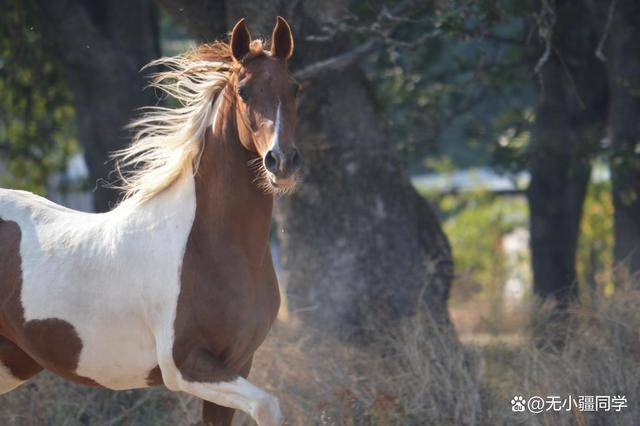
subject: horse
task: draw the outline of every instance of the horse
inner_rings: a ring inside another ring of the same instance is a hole
[[[229,44],[221,41],[203,45],[183,55],[158,59],[149,65],[162,67],[149,84],[178,100],[177,108],[149,107],[133,124],[133,141],[126,149],[115,153],[124,197],[113,210],[105,213],[87,213],[68,209],[26,191],[0,189],[0,393],[9,392],[44,369],[77,383],[119,390],[165,385],[171,391],[182,391],[203,400],[203,423],[229,426],[236,409],[246,412],[261,426],[280,425],[284,421],[276,398],[247,380],[254,354],[273,324],[281,301],[268,243],[274,195],[292,192],[298,180],[301,158],[294,141],[297,84],[287,69],[294,45],[290,25],[278,16],[272,35],[270,50],[258,39],[253,39],[243,18],[232,29]]]

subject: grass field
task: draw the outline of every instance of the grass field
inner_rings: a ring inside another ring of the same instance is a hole
[[[399,330],[380,330],[378,339],[365,347],[352,345],[301,326],[294,318],[277,323],[265,344],[257,354],[251,379],[278,396],[289,425],[416,425],[423,424],[456,425],[476,424],[481,425],[636,425],[640,414],[638,403],[640,392],[640,290],[628,287],[591,304],[573,308],[568,327],[547,327],[543,334],[546,338],[535,340],[530,336],[542,334],[527,326],[519,330],[502,326],[502,331],[461,335],[461,345],[448,333],[431,326],[425,317],[411,318]],[[120,392],[91,389],[70,384],[45,373],[21,388],[2,397],[0,405],[0,423],[10,425],[80,425],[93,424],[117,425],[196,424],[199,413],[199,402],[184,395],[174,394],[162,389]],[[575,409],[560,413],[528,414],[511,412],[510,400],[515,396],[555,395],[626,395],[629,406],[620,412],[585,413]],[[538,305],[535,324],[543,324],[548,307]],[[244,415],[237,415],[236,424],[252,424]],[[506,319],[485,317],[477,320],[486,323]],[[557,348],[559,336],[564,340]]]

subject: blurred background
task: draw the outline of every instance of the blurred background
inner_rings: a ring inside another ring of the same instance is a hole
[[[0,0],[0,186],[32,191],[77,210],[107,211],[117,203],[119,194],[105,185],[114,179],[108,153],[127,145],[130,136],[124,128],[141,106],[172,102],[143,87],[149,71],[140,69],[154,57],[180,54],[202,42],[223,39],[238,18],[246,17],[253,36],[268,38],[277,14],[286,17],[293,29],[296,44],[290,70],[303,86],[297,142],[305,159],[304,182],[293,196],[277,198],[272,241],[284,303],[273,331],[257,355],[251,379],[278,396],[290,424],[356,425],[483,424],[634,425],[640,417],[640,301],[637,274],[640,262],[640,4],[637,0],[327,0],[241,0]],[[199,401],[158,389],[115,393],[72,385],[46,373],[0,399],[1,424],[108,424],[118,425],[195,424],[199,417]],[[549,411],[541,414],[513,413],[510,401],[515,395],[624,395],[629,402],[620,412]],[[236,415],[236,424],[249,424],[246,416]]]

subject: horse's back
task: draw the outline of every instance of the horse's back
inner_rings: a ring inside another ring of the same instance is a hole
[[[0,188],[0,219],[22,213],[35,212],[66,213],[83,214],[83,213],[57,204],[45,198],[27,191]]]

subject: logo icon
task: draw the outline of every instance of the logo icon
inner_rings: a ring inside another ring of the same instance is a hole
[[[523,397],[518,395],[511,400],[511,404],[512,406],[511,408],[513,412],[524,412],[525,410],[525,401]]]

